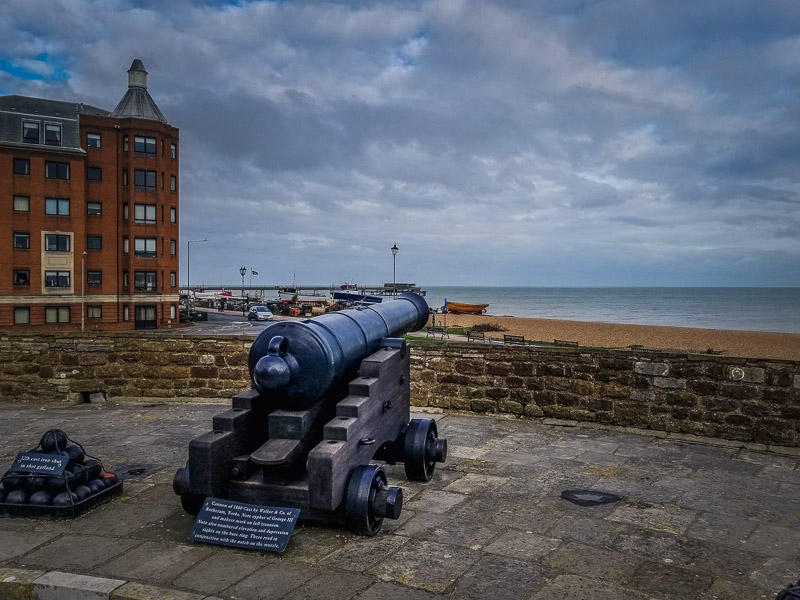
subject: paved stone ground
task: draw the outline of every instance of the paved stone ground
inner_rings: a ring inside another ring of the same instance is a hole
[[[211,418],[228,404],[123,404],[102,406],[45,407],[29,405],[0,405],[0,468],[7,469],[18,451],[30,449],[48,427],[62,428],[112,469],[125,475],[125,494],[70,521],[0,517],[0,597],[95,598],[181,598],[388,599],[413,600],[438,597],[549,600],[771,599],[800,574],[800,454],[778,454],[734,447],[691,443],[653,435],[477,416],[437,415],[441,435],[449,439],[449,458],[428,485],[406,481],[401,467],[388,467],[390,482],[404,486],[407,501],[399,521],[386,521],[382,532],[374,538],[359,537],[344,531],[299,524],[283,555],[188,543],[187,538],[192,522],[171,490],[173,473],[186,459],[189,440],[211,428]],[[618,503],[581,508],[560,498],[563,489],[595,489],[624,496]]]

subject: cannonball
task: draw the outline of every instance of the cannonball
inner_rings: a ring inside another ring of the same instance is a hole
[[[16,489],[9,492],[6,497],[5,502],[13,504],[23,504],[27,501],[28,497],[27,491],[23,489]]]
[[[9,471],[3,476],[2,481],[3,487],[8,491],[19,489],[28,489],[31,479],[27,473],[13,471]]]
[[[31,495],[29,499],[29,503],[35,505],[47,505],[51,503],[52,497],[50,493],[45,490],[40,490],[35,492]]]
[[[76,503],[78,499],[76,494],[64,491],[60,493],[53,498],[52,504],[55,506],[71,506]]]
[[[79,446],[74,444],[66,447],[66,453],[72,463],[79,464],[83,464],[85,456],[83,449]]]
[[[67,435],[62,430],[56,429],[51,429],[46,432],[40,440],[40,444],[45,452],[51,453],[53,451],[66,448],[68,443]]]
[[[92,493],[91,489],[85,485],[81,485],[74,489],[74,494],[78,497],[78,501],[82,501],[89,497]]]
[[[88,482],[89,478],[88,473],[88,469],[82,466],[75,465],[72,469],[73,473],[70,483],[73,485],[82,485]]]
[[[49,476],[33,476],[30,481],[30,488],[32,492],[44,489],[47,485],[49,480]]]
[[[90,480],[94,479],[98,479],[101,475],[103,471],[100,462],[95,459],[84,459],[83,465],[87,470],[87,474]]]
[[[102,480],[98,479],[92,479],[88,484],[89,489],[95,494],[102,492],[105,488],[105,484]]]
[[[106,487],[110,487],[115,484],[119,481],[117,475],[112,472],[105,472],[102,474],[102,478],[106,485]]]
[[[66,490],[66,481],[64,477],[60,476],[51,476],[47,478],[47,487],[50,491],[54,493]]]

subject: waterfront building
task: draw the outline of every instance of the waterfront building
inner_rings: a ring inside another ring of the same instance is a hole
[[[84,104],[18,96],[0,96],[0,327],[16,330],[35,329],[88,330],[150,328],[169,328],[178,325],[179,217],[179,130],[169,124],[148,92],[147,73],[141,60],[134,60],[128,72],[128,90],[112,112]]]

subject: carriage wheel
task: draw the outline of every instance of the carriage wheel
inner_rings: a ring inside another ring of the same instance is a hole
[[[438,432],[435,420],[431,419],[412,419],[405,434],[404,447],[404,463],[406,476],[411,480],[428,482],[432,478],[436,462],[444,462],[446,458],[446,440],[438,438]]]
[[[360,465],[353,471],[348,484],[345,505],[347,522],[354,532],[362,535],[373,536],[377,534],[382,525],[384,518],[397,519],[402,509],[403,494],[401,488],[387,485],[387,479],[383,468],[377,465]]]

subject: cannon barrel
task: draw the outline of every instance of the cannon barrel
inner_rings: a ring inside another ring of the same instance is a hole
[[[300,409],[307,408],[325,395],[342,377],[352,375],[363,358],[378,350],[382,339],[402,336],[406,333],[420,329],[427,323],[429,312],[428,305],[420,295],[405,292],[392,301],[330,313],[311,319],[277,322],[265,328],[252,345],[249,356],[248,366],[254,388],[287,408]]]

